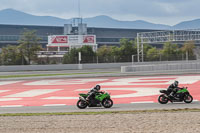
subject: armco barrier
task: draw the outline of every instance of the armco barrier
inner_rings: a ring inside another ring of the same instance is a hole
[[[192,62],[182,63],[178,62],[180,63],[168,64],[160,64],[144,65],[139,65],[123,66],[121,67],[121,71],[122,73],[129,72],[148,72],[161,71],[165,72],[163,71],[176,71],[193,70],[200,70],[200,62],[195,62],[197,63]]]

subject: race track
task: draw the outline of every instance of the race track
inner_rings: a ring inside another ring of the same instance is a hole
[[[146,104],[150,107],[154,107],[159,108],[164,106],[157,103],[157,97],[160,95],[159,90],[167,88],[174,80],[178,80],[180,84],[179,85],[180,87],[184,86],[188,87],[190,92],[194,99],[194,103],[189,105],[190,104],[177,104],[179,108],[184,107],[191,106],[191,108],[195,108],[199,106],[200,96],[200,75],[175,75],[171,76],[146,76],[112,77],[106,77],[84,78],[48,79],[34,80],[5,81],[0,81],[0,110],[5,110],[6,107],[8,112],[11,108],[11,107],[20,110],[19,108],[43,108],[48,111],[52,108],[63,108],[67,110],[67,107],[71,107],[68,110],[75,111],[79,109],[74,108],[78,99],[80,93],[85,93],[97,84],[101,85],[103,90],[111,93],[111,97],[116,105],[112,108],[117,107],[119,111],[121,108],[126,108],[130,107],[125,105],[135,106],[136,105],[140,107]],[[170,106],[175,107],[174,104],[169,104],[164,107]]]

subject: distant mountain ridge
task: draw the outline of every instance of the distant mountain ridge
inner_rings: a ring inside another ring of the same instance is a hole
[[[90,18],[85,18],[84,21],[85,22],[90,26],[93,27],[97,27],[114,28],[124,28],[141,29],[167,29],[171,27],[167,25],[157,24],[155,24],[140,20],[134,21],[121,21],[113,19],[110,17],[103,15],[99,16],[98,16]]]
[[[12,9],[4,9],[6,10],[1,10],[0,13],[0,24],[9,24],[26,25],[37,25],[58,26],[64,25],[64,23],[68,23],[70,21],[68,20],[67,20],[55,17],[47,16],[37,16],[29,14],[19,11]]]
[[[108,16],[103,15],[94,17],[88,18],[84,18],[82,22],[87,23],[88,27],[92,27],[111,28],[119,28],[138,29],[158,29],[162,30],[171,29],[193,29],[200,28],[200,19],[197,19],[189,21],[185,21],[173,26],[166,25],[160,24],[156,24],[148,22],[142,20],[130,21],[120,21],[112,18]],[[0,10],[0,24],[4,24],[21,25],[33,25],[52,26],[62,26],[65,24],[70,24],[72,21],[72,19],[64,19],[56,17],[48,16],[37,16],[29,14],[19,11],[12,9],[3,9],[5,10]]]

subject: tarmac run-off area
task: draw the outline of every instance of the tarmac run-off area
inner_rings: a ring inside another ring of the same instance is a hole
[[[0,107],[12,107],[35,106],[46,106],[69,105],[75,105],[79,97],[78,93],[86,93],[93,87],[97,84],[101,85],[102,89],[101,90],[109,92],[115,104],[143,103],[152,103],[157,102],[157,99],[160,93],[159,92],[160,89],[166,89],[175,80],[179,81],[179,87],[187,86],[189,91],[195,100],[200,101],[200,75],[174,75],[172,76],[140,76],[118,77],[107,77],[85,78],[74,78],[52,79],[30,80],[8,81],[0,81]]]

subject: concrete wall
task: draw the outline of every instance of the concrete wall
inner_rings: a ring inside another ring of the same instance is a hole
[[[133,67],[131,62],[127,63],[108,63],[90,64],[80,64],[82,65],[76,64],[68,64],[50,65],[26,65],[4,66],[0,66],[0,72],[22,71],[42,71],[63,70],[69,70],[88,69],[109,69],[116,68],[127,69],[126,71],[132,72],[135,71],[147,71],[158,70],[177,69],[183,69],[181,68],[190,69],[197,69],[195,65],[189,65],[191,64],[198,63],[196,62],[200,63],[199,61],[167,61],[163,62],[143,62],[137,63],[139,62],[134,62]],[[170,65],[173,64],[181,64],[177,66],[178,65]],[[188,64],[186,65],[180,65],[182,64]],[[125,72],[125,70],[122,71]],[[124,66],[126,67],[121,67]]]
[[[121,68],[121,72],[153,72],[157,71],[157,72],[161,71],[159,72],[170,71],[177,71],[194,70],[200,70],[200,62],[196,62],[192,61],[194,62],[184,62],[172,63],[154,64],[138,65],[126,66],[122,66]]]
[[[89,69],[104,69],[115,68],[119,68],[120,70],[121,66],[127,66],[132,64],[130,63],[100,63],[98,64],[68,64],[51,65],[26,65],[22,66],[24,65],[7,66],[0,66],[0,72],[4,72],[21,71],[43,71],[60,70],[72,70]]]
[[[39,71],[50,70],[48,71],[53,70],[66,70],[64,69],[74,70],[78,69],[78,65],[76,64],[69,64],[67,65],[23,65],[25,66],[21,65],[7,66],[0,66],[0,72],[4,72],[17,71]]]

